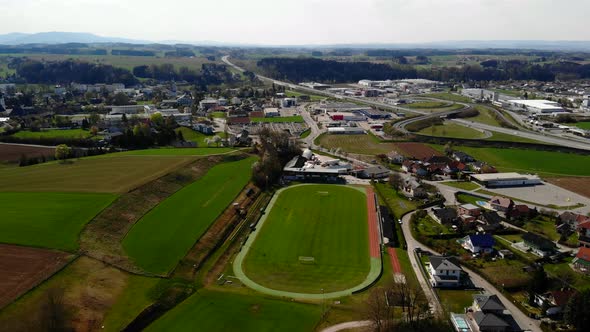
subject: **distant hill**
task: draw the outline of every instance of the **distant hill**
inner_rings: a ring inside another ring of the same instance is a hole
[[[32,34],[18,33],[0,34],[0,44],[9,45],[36,44],[54,44],[77,43],[126,43],[139,44],[150,43],[147,41],[113,37],[104,37],[89,33],[67,32],[42,32]]]

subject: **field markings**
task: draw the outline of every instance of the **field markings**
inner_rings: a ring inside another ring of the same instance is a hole
[[[250,235],[233,262],[233,269],[236,276],[243,284],[252,289],[265,294],[281,297],[287,297],[295,299],[316,300],[321,300],[349,296],[368,287],[372,284],[380,277],[382,270],[382,263],[380,253],[376,257],[370,256],[370,269],[368,275],[362,283],[354,287],[345,290],[319,294],[315,293],[303,293],[284,291],[272,289],[261,285],[250,279],[245,273],[243,269],[243,262],[265,223],[269,214],[281,193],[286,190],[295,187],[312,185],[314,184],[301,184],[280,189],[275,193],[266,208],[264,213],[257,224],[256,228]],[[351,186],[347,187],[367,193],[362,188]],[[377,227],[375,219],[375,228]]]

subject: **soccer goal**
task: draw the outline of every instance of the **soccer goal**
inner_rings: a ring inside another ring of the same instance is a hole
[[[304,256],[299,256],[299,262],[302,264],[315,264],[315,259],[314,257]]]
[[[321,196],[328,196],[329,194],[329,192],[325,191],[318,191],[317,193]]]

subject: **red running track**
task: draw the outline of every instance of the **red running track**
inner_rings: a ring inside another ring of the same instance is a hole
[[[380,258],[380,236],[378,226],[377,213],[375,201],[375,195],[373,190],[370,186],[366,190],[367,201],[368,219],[367,217],[368,222],[369,238],[370,256],[373,258]]]
[[[402,273],[401,267],[395,248],[388,247],[388,254],[389,254],[393,270],[393,273],[396,274]]]

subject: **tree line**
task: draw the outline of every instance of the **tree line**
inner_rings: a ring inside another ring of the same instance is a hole
[[[19,63],[16,67],[16,73],[28,83],[37,84],[46,84],[67,83],[74,82],[86,84],[107,83],[105,84],[122,83],[126,85],[133,85],[137,83],[137,79],[129,70],[105,64],[99,64],[68,59],[69,60],[47,62],[28,59]]]
[[[203,64],[200,71],[184,66],[180,67],[177,69],[171,64],[161,64],[159,65],[154,64],[150,65],[141,65],[133,68],[133,75],[140,78],[146,78],[164,81],[169,81],[173,80],[178,81],[186,81],[193,84],[202,86],[213,85],[218,85],[226,82],[230,82],[234,81],[233,74],[229,71],[225,65],[211,64]]]
[[[281,58],[269,57],[258,61],[257,66],[263,70],[265,74],[276,79],[283,79],[295,82],[308,81],[314,81],[330,83],[341,83],[357,81],[363,79],[382,80],[391,79],[421,78],[442,81],[453,81],[457,82],[474,81],[534,80],[543,81],[553,81],[557,78],[562,79],[575,79],[590,78],[590,64],[583,65],[573,62],[562,62],[546,64],[541,64],[518,60],[498,61],[494,63],[488,63],[484,66],[479,64],[456,67],[442,67],[426,69],[400,63],[391,65],[367,62],[343,62],[313,58]]]

